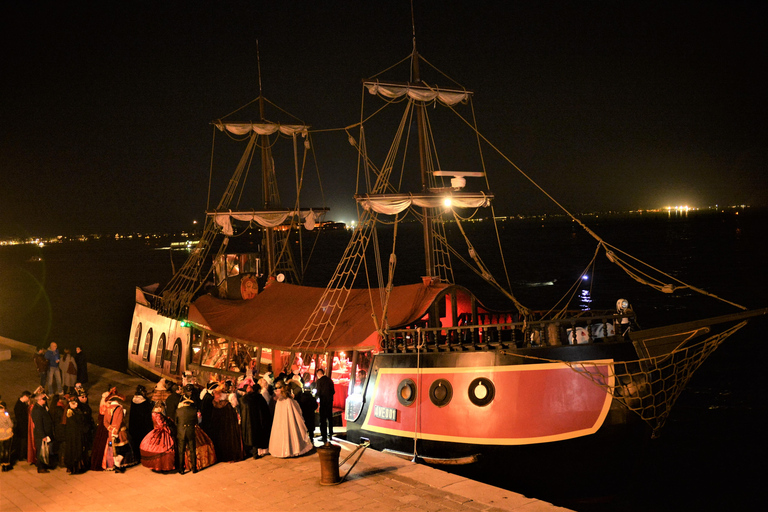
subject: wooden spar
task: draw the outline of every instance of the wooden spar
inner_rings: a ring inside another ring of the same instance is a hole
[[[655,328],[646,329],[637,331],[630,331],[629,335],[632,341],[643,341],[673,335],[680,332],[692,331],[728,322],[735,322],[759,316],[768,314],[768,307],[759,309],[693,321]]]

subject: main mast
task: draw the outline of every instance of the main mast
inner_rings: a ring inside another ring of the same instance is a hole
[[[421,182],[421,193],[427,193],[429,189],[429,185],[428,172],[426,158],[426,136],[424,114],[425,106],[423,102],[415,102],[416,107],[417,127],[419,151],[419,159]],[[438,276],[435,267],[433,247],[432,218],[432,212],[430,207],[422,207],[423,236],[425,257],[426,277],[431,278]],[[412,81],[414,85],[419,85],[420,81],[419,64],[419,56],[416,47],[415,26],[414,24],[413,34],[412,75]]]
[[[262,187],[263,207],[265,211],[280,207],[279,203],[279,199],[273,191],[274,170],[269,139],[269,135],[265,134],[260,136],[262,179]],[[263,228],[263,244],[264,254],[266,261],[266,276],[272,276],[276,270],[274,228],[270,227]],[[257,43],[257,58],[259,89],[259,110],[260,118],[262,123],[267,123],[265,112],[265,107],[261,76],[260,61],[260,56]]]

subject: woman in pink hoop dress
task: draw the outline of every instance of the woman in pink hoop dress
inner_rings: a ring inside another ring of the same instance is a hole
[[[164,406],[161,404],[154,407],[152,411],[153,430],[148,433],[141,442],[140,446],[141,460],[142,465],[155,471],[166,472],[175,470],[175,441],[174,437],[171,433],[165,414]]]

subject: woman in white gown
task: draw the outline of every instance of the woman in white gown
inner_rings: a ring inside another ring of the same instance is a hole
[[[274,387],[276,403],[269,445],[269,453],[275,457],[282,458],[295,457],[309,452],[313,447],[309,439],[300,408],[297,402],[290,397],[289,392],[284,382],[277,380]]]

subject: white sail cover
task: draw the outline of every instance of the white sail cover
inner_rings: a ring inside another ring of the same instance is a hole
[[[220,121],[213,124],[221,131],[227,131],[235,135],[244,135],[252,131],[260,135],[271,135],[279,131],[281,133],[288,136],[299,134],[305,137],[310,126],[300,125],[288,125],[276,123],[225,123]]]
[[[273,228],[282,225],[291,216],[299,216],[302,220],[305,228],[309,230],[314,229],[317,220],[319,216],[312,210],[305,211],[287,210],[278,210],[280,211],[246,212],[223,212],[209,213],[217,224],[222,227],[223,234],[231,237],[234,233],[231,222],[233,219],[246,222],[255,222],[260,226],[266,228]]]
[[[490,206],[492,195],[480,192],[478,193],[470,193],[441,195],[425,194],[421,195],[409,194],[366,195],[356,197],[358,201],[364,209],[373,211],[380,214],[392,215],[397,214],[411,206],[436,208],[443,207],[477,208]],[[447,199],[451,202],[446,204]]]
[[[406,95],[410,98],[419,101],[431,101],[436,100],[447,106],[451,106],[461,103],[466,102],[472,92],[466,91],[446,90],[434,89],[421,86],[407,85],[384,84],[377,82],[367,82],[364,84],[370,94],[379,95],[388,99],[396,99]]]

